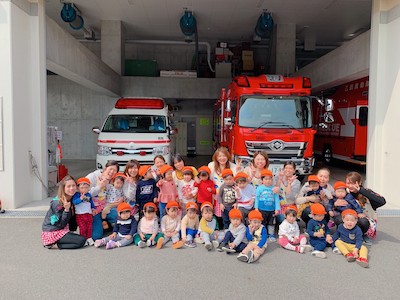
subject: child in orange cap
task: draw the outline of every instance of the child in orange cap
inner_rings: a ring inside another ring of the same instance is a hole
[[[178,195],[177,188],[172,175],[174,169],[170,166],[165,164],[160,168],[159,173],[161,178],[156,184],[159,189],[158,198],[159,203],[159,207],[160,219],[162,219],[165,212],[166,207],[169,202],[178,200]]]
[[[361,229],[357,225],[358,217],[357,212],[351,209],[346,209],[340,214],[342,215],[343,223],[338,226],[337,230],[332,237],[328,242],[332,243],[332,246],[334,246],[333,252],[337,254],[343,254],[348,262],[353,262],[356,260],[360,266],[365,268],[369,266],[368,260],[367,258],[368,254],[368,250],[363,244],[363,234]]]
[[[305,250],[309,251],[313,248],[309,245],[307,245],[307,240],[306,235],[300,234],[300,230],[297,221],[297,209],[296,205],[288,205],[284,213],[285,215],[285,220],[279,225],[279,229],[278,233],[279,237],[279,244],[284,248],[288,250],[295,251],[298,253],[304,253]]]
[[[224,182],[219,189],[217,196],[217,200],[220,206],[222,212],[223,228],[225,230],[229,228],[230,221],[229,218],[229,211],[233,208],[236,203],[236,198],[235,183],[232,169],[224,169],[222,172],[222,177]]]
[[[262,185],[257,186],[256,192],[255,203],[254,208],[258,210],[262,213],[263,219],[263,225],[267,227],[267,232],[269,237],[272,242],[276,241],[274,220],[276,215],[278,215],[280,208],[280,204],[279,195],[273,192],[273,175],[270,170],[266,169],[261,171]]]
[[[106,205],[101,213],[102,221],[103,225],[103,229],[108,229],[108,224],[106,220],[107,215],[110,213],[111,209],[118,206],[121,202],[125,201],[126,198],[123,191],[123,187],[126,177],[124,173],[116,173],[113,177],[110,184],[107,185],[106,194]]]
[[[329,215],[337,226],[342,223],[342,218],[341,213],[347,209],[351,209],[357,212],[357,214],[362,214],[363,210],[351,194],[347,192],[347,188],[346,183],[341,181],[337,181],[334,185],[335,194],[333,198],[329,202],[328,207],[327,207]],[[342,201],[337,202],[339,200],[345,200],[347,205],[340,206],[336,204],[342,202]]]
[[[135,218],[131,214],[131,206],[127,203],[123,202],[118,205],[117,209],[118,213],[118,217],[113,229],[113,233],[105,238],[99,239],[95,241],[95,248],[100,247],[105,245],[107,249],[112,249],[118,247],[123,247],[133,243],[133,237],[137,231],[137,223]]]
[[[249,211],[253,208],[255,199],[255,189],[253,185],[248,182],[249,177],[247,173],[243,172],[238,172],[234,178],[236,183],[235,190],[236,201],[237,200],[236,206],[242,214],[242,220],[243,224],[246,224],[246,221]]]
[[[172,240],[173,246],[171,246],[175,249],[183,248],[181,247],[185,244],[180,240],[180,235],[179,233],[181,229],[181,220],[178,214],[179,210],[179,204],[175,201],[171,201],[167,203],[166,208],[167,215],[164,216],[161,221],[161,230],[164,236],[164,245],[170,240]]]
[[[189,202],[195,202],[198,190],[198,188],[194,186],[195,180],[194,182],[193,176],[194,178],[193,171],[193,167],[188,166],[184,166],[182,170],[183,176],[183,180],[178,181],[177,185],[178,193],[179,200],[182,207],[186,207],[184,206]],[[182,212],[182,216],[183,216],[187,213],[184,209]]]
[[[262,223],[263,218],[261,212],[257,210],[254,210],[249,213],[248,218],[250,223],[246,229],[246,239],[248,240],[248,244],[241,252],[237,257],[238,260],[243,262],[252,263],[258,260],[265,251],[267,247],[267,241],[268,237],[266,229]]]
[[[242,212],[238,209],[234,208],[229,211],[230,224],[228,231],[225,232],[225,236],[221,244],[216,249],[221,252],[225,251],[229,253],[241,252],[246,246],[246,226],[242,222]]]
[[[209,202],[204,202],[201,206],[201,211],[202,217],[199,224],[199,230],[200,238],[205,242],[205,247],[209,252],[213,247],[217,248],[224,237],[223,231],[218,231],[218,224],[216,219],[213,213],[213,205]]]
[[[303,214],[303,211],[314,203],[320,203],[323,191],[322,187],[320,185],[320,181],[317,175],[309,175],[307,179],[307,183],[302,188],[303,193],[299,194],[299,195],[296,199],[296,203],[298,207],[298,216],[307,224],[309,220],[309,212],[307,209],[306,214]]]
[[[156,245],[156,249],[161,249],[164,242],[164,238],[163,233],[159,232],[159,228],[158,219],[156,214],[157,210],[156,204],[152,202],[149,202],[143,205],[143,216],[140,220],[137,229],[138,234],[134,236],[133,243],[141,248],[147,247],[146,246],[150,247]]]
[[[76,192],[72,198],[72,202],[75,207],[76,221],[79,228],[80,235],[84,236],[87,240],[88,245],[93,246],[94,242],[92,238],[93,220],[93,215],[95,211],[95,206],[90,193],[89,192],[90,184],[90,180],[85,177],[77,179],[78,192]]]
[[[150,165],[144,165],[139,167],[139,176],[142,178],[138,182],[136,190],[136,203],[139,209],[139,218],[141,219],[143,216],[143,209],[145,204],[151,202],[156,203],[158,198],[158,190],[156,186],[156,182],[152,174]]]
[[[196,247],[196,243],[194,242],[194,238],[197,234],[199,226],[199,218],[197,214],[198,207],[196,203],[194,202],[188,202],[186,205],[186,214],[183,218],[181,224],[181,231],[182,241],[185,245],[187,247],[192,248]]]
[[[217,194],[216,193],[216,190],[215,185],[212,180],[209,179],[211,172],[210,168],[206,166],[201,166],[198,170],[198,174],[195,178],[194,181],[195,180],[194,186],[198,188],[197,201],[200,209],[201,204],[205,202],[208,202],[213,203],[213,195]]]
[[[324,251],[327,245],[327,241],[331,240],[330,230],[325,219],[326,212],[324,206],[319,203],[315,203],[310,206],[312,218],[307,225],[307,232],[309,236],[311,246],[314,247],[314,252],[313,250],[311,254],[316,257],[321,258],[326,258],[326,254]]]

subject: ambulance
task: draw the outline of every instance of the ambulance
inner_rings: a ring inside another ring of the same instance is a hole
[[[91,130],[98,135],[96,164],[98,169],[103,169],[108,160],[114,160],[118,162],[121,170],[124,170],[126,165],[129,160],[134,159],[138,160],[141,164],[153,164],[154,157],[161,154],[165,159],[170,164],[175,151],[175,142],[173,125],[172,120],[172,111],[163,98],[122,98],[116,101],[114,108],[109,113],[101,128],[95,127]]]

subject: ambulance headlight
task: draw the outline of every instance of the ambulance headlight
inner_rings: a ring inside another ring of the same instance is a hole
[[[111,149],[111,148],[106,146],[98,145],[97,152],[98,155],[107,156],[112,154]]]
[[[153,153],[151,154],[156,155],[165,155],[169,154],[169,147],[167,146],[163,146],[159,147],[155,147],[153,150]]]

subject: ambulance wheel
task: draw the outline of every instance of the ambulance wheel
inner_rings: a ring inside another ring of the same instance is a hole
[[[323,159],[324,163],[329,165],[330,164],[332,163],[332,151],[331,147],[332,146],[326,145],[323,150]]]

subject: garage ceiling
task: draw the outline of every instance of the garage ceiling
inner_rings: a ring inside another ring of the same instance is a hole
[[[371,0],[74,0],[73,3],[78,7],[85,22],[85,26],[94,30],[97,38],[101,38],[101,20],[122,20],[125,26],[127,39],[149,39],[180,40],[184,39],[179,26],[179,21],[185,9],[193,11],[198,23],[199,40],[213,42],[217,41],[240,42],[252,41],[255,24],[263,10],[267,10],[272,13],[275,24],[296,24],[297,40],[297,46],[302,45],[306,34],[315,34],[317,46],[327,46],[336,47],[370,28]],[[61,20],[60,13],[64,1],[56,0],[46,0],[46,6],[47,14],[77,38],[83,38],[83,31],[72,31],[68,25]]]

